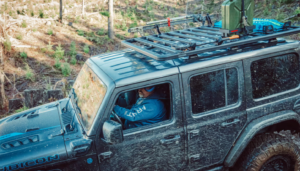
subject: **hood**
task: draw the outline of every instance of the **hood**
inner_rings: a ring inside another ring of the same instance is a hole
[[[33,167],[38,167],[56,162],[60,162],[66,159],[67,157],[65,145],[63,137],[64,135],[62,124],[65,116],[60,112],[61,108],[65,107],[68,99],[62,99],[62,100],[51,103],[27,110],[23,112],[15,114],[0,120],[0,171],[5,170],[23,170],[30,169]]]
[[[29,132],[33,131],[49,129],[58,127],[61,128],[60,118],[58,108],[59,103],[55,102],[57,103],[52,103],[41,106],[18,113],[0,120],[0,141],[17,136],[29,133]]]

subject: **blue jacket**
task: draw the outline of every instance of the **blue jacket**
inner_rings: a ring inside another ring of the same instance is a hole
[[[160,97],[155,93],[146,98],[139,98],[135,104],[133,105],[131,109],[127,109],[119,106],[117,104],[114,108],[114,110],[118,116],[125,119],[125,125],[124,125],[126,129],[131,128],[147,125],[160,122],[166,119],[166,110],[163,103],[158,98]]]

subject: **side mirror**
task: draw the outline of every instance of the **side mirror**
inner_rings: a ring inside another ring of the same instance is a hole
[[[103,135],[104,139],[101,139],[104,141],[109,144],[115,144],[123,142],[123,134],[122,125],[117,122],[116,122],[112,120],[107,120],[103,125]]]

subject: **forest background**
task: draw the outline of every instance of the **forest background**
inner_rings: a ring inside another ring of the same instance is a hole
[[[85,61],[91,56],[124,49],[120,42],[125,39],[136,37],[140,37],[139,33],[131,34],[126,31],[130,28],[144,25],[148,22],[192,14],[204,14],[208,13],[213,16],[213,21],[221,20],[221,5],[225,0],[108,0],[62,0],[62,20],[60,20],[60,0],[2,0],[0,3],[0,118],[16,112],[26,110],[27,106],[15,111],[8,111],[8,99],[24,98],[23,90],[30,89],[44,89],[49,90],[56,89],[56,83],[75,79]],[[276,19],[281,22],[285,22],[291,20],[294,25],[300,25],[299,19],[297,16],[300,12],[299,1],[293,0],[255,0],[255,18],[265,18]],[[108,35],[109,1],[113,2],[113,25],[112,29],[114,36]],[[162,33],[170,31],[168,27],[161,28]],[[299,35],[294,35],[288,38],[299,40]],[[190,22],[190,28],[196,25]]]

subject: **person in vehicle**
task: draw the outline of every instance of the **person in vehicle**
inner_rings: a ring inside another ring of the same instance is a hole
[[[151,87],[142,88],[138,90],[139,96],[140,97],[133,106],[129,109],[127,109],[118,105],[115,105],[114,110],[118,116],[126,120],[124,125],[125,129],[126,129],[143,126],[152,124],[160,122],[166,119],[166,110],[162,101],[159,100],[159,96],[155,91],[155,86]]]

